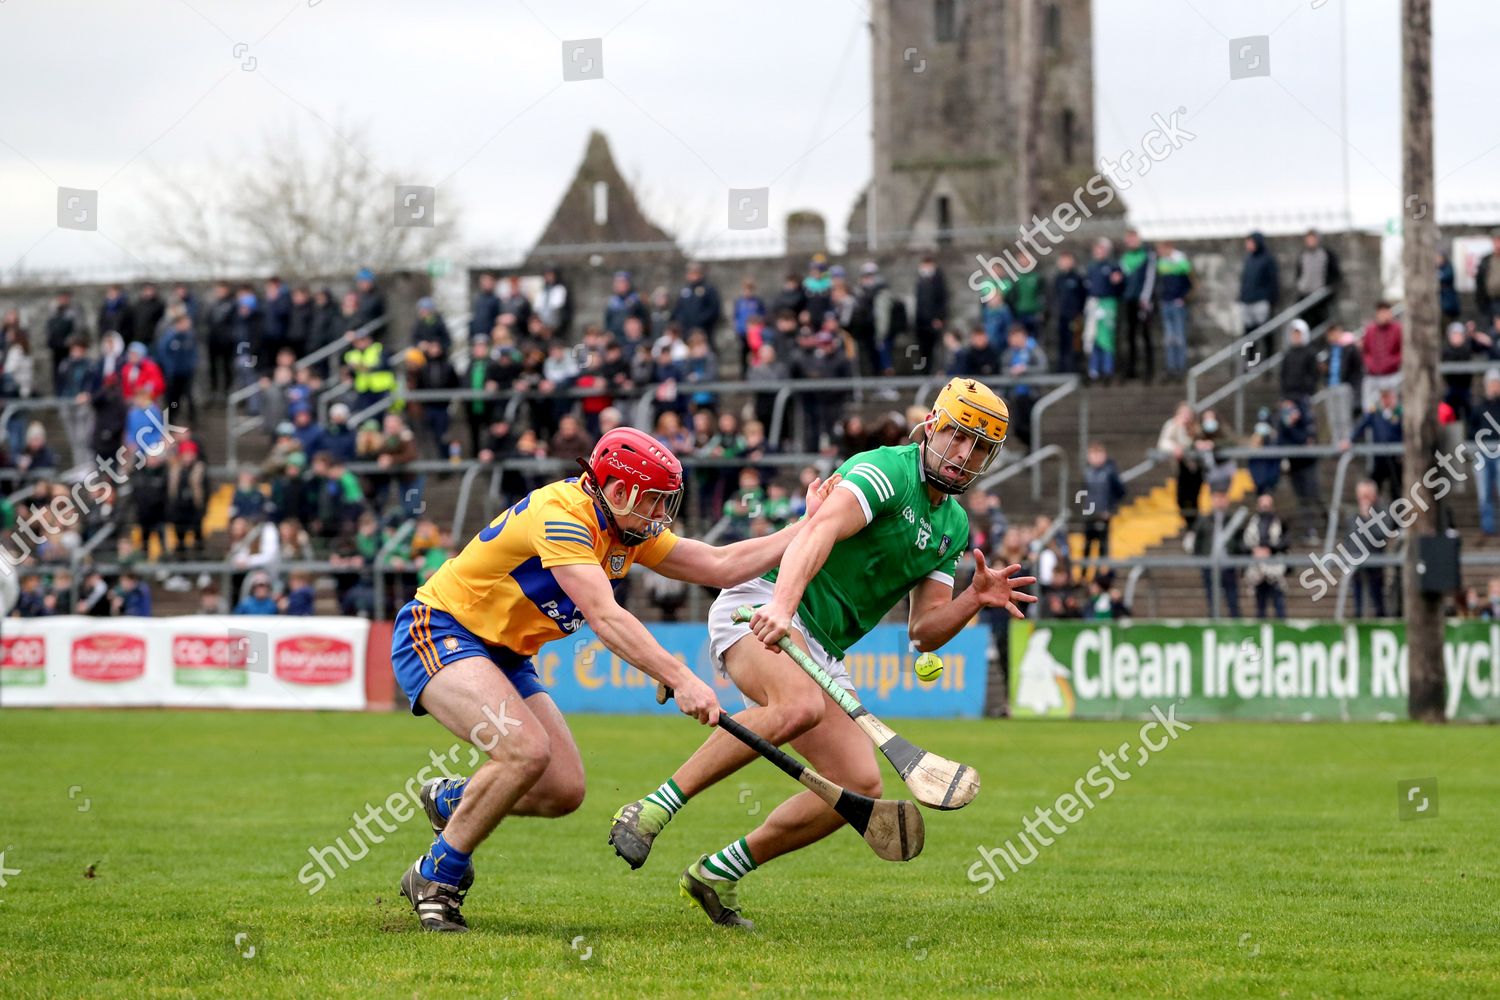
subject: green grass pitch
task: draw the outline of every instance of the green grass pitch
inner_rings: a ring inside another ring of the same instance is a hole
[[[1500,994],[1500,741],[1494,728],[1347,725],[1198,724],[1158,754],[1024,868],[981,896],[967,875],[980,847],[1017,837],[1024,816],[1074,787],[1107,748],[1135,739],[1140,723],[898,722],[898,731],[936,752],[977,766],[985,782],[977,801],[958,813],[927,812],[926,853],[906,866],[880,862],[848,831],[749,876],[742,894],[758,932],[743,936],[714,927],[679,897],[674,880],[686,863],[744,833],[796,785],[762,761],[690,803],[661,838],[646,868],[631,873],[605,843],[612,810],[663,781],[704,733],[685,719],[587,716],[571,719],[589,771],[588,801],[564,820],[509,820],[476,855],[479,878],[465,909],[475,932],[463,937],[422,934],[396,889],[399,875],[430,841],[421,818],[412,818],[314,896],[295,878],[312,848],[346,835],[353,813],[398,791],[427,757],[453,742],[434,722],[397,714],[0,711],[0,865],[0,996],[586,997],[681,996],[1450,996]],[[1437,777],[1436,817],[1399,819],[1398,780]],[[887,795],[903,791],[887,768]]]

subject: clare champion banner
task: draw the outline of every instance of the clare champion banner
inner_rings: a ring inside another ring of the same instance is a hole
[[[940,652],[944,665],[943,677],[927,684],[916,679],[912,666],[917,654],[911,651],[905,625],[880,625],[850,648],[844,662],[862,702],[879,717],[981,717],[983,710],[988,671],[989,629],[966,626]],[[658,706],[655,701],[655,681],[610,652],[586,626],[565,639],[545,645],[533,659],[541,681],[563,712],[644,713],[676,713],[675,705]],[[727,678],[713,674],[709,659],[707,627],[696,623],[653,623],[649,627],[654,638],[713,688],[726,709],[738,712],[746,703]]]
[[[1070,621],[1013,622],[1010,632],[1010,703],[1013,717],[1119,718],[1148,715],[1153,705],[1177,704],[1179,716],[1205,718],[1375,720],[1406,718],[1408,669],[1404,624],[1285,621],[1273,623],[1161,622],[1125,624]],[[1500,622],[1452,622],[1447,626],[1444,647],[1447,717],[1454,720],[1500,721]]]

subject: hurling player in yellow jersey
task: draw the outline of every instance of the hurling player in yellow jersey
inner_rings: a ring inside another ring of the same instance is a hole
[[[658,644],[642,623],[616,603],[613,590],[636,562],[674,579],[721,588],[755,578],[775,566],[800,527],[796,524],[773,535],[718,547],[679,537],[669,530],[683,494],[682,466],[669,450],[642,431],[618,427],[600,439],[581,475],[535,490],[497,517],[428,580],[395,619],[392,642],[392,667],[416,714],[428,714],[490,757],[469,779],[439,778],[422,785],[421,800],[436,836],[432,849],[405,872],[400,886],[426,930],[466,931],[461,905],[474,877],[469,856],[506,815],[558,817],[576,810],[585,794],[582,761],[563,717],[541,684],[531,658],[545,642],[569,635],[587,622],[607,649],[676,691],[678,709],[712,726],[721,711],[711,688]],[[807,498],[811,512],[835,483],[814,483]]]

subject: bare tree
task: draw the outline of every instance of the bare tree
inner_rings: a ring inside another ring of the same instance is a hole
[[[458,207],[445,199],[434,206],[431,226],[396,226],[396,185],[402,181],[386,173],[361,150],[368,148],[367,129],[359,125],[322,131],[326,142],[310,143],[289,126],[265,132],[258,148],[229,162],[214,156],[209,169],[188,176],[160,171],[150,201],[146,240],[157,252],[220,273],[267,271],[305,278],[321,276],[363,265],[382,271],[419,268],[454,244]]]
[[[649,219],[668,233],[679,247],[693,248],[709,243],[723,231],[723,205],[706,196],[690,204],[680,191],[674,195],[666,191],[660,183],[653,183],[638,164],[633,164],[629,171],[628,184],[636,200]]]

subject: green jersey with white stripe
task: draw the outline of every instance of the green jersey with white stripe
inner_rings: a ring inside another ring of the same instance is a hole
[[[823,567],[808,584],[797,611],[811,633],[831,656],[842,659],[848,647],[866,634],[923,579],[934,579],[952,585],[959,556],[969,541],[968,515],[955,497],[945,496],[935,507],[929,499],[921,467],[921,444],[879,448],[852,456],[837,471],[843,477],[839,487],[853,492],[866,516],[867,526],[852,536],[834,544]],[[774,582],[778,572],[773,569],[765,578]]]

